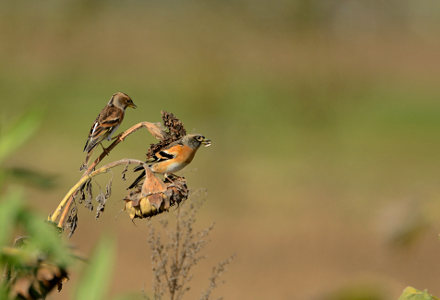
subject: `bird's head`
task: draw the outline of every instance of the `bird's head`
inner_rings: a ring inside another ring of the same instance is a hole
[[[211,140],[207,139],[203,136],[198,134],[188,134],[190,135],[186,135],[183,139],[183,142],[188,144],[191,147],[196,149],[203,145],[206,147],[208,147],[212,145]]]
[[[116,92],[112,97],[112,98],[109,103],[124,110],[128,107],[136,108],[137,107],[133,102],[131,98],[126,94],[121,92]]]

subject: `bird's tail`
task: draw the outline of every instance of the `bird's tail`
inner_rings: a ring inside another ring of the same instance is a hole
[[[90,152],[99,142],[100,141],[99,138],[89,138],[86,142],[83,152]]]
[[[135,172],[137,172],[144,169],[143,165],[138,165],[140,166],[136,166],[133,170]]]
[[[134,168],[135,173],[136,172],[142,170],[144,171],[135,179],[135,181],[126,189],[132,189],[134,187],[145,177],[146,173],[143,166],[141,165]]]
[[[83,152],[86,152],[87,146],[88,148],[89,140],[88,138],[87,140],[84,147]]]

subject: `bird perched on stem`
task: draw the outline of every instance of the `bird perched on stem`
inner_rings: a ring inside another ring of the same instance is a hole
[[[90,130],[89,135],[87,140],[83,151],[88,153],[87,154],[85,165],[87,162],[91,151],[95,148],[97,144],[101,143],[104,139],[111,140],[112,135],[117,129],[122,122],[124,117],[125,109],[128,107],[136,108],[136,106],[133,102],[131,98],[126,94],[121,92],[116,92],[111,98],[107,105],[105,106],[97,117]]]
[[[203,136],[196,134],[189,134],[161,149],[155,153],[150,161],[147,161],[149,169],[154,173],[159,173],[166,174],[176,172],[182,169],[192,161],[197,151],[202,144],[206,147],[211,146],[211,141]],[[139,166],[134,169],[134,171],[144,170],[139,177],[130,185],[128,189],[135,187],[145,176],[145,171],[143,166]]]

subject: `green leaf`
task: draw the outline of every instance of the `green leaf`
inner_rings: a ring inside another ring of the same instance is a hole
[[[14,190],[9,192],[6,196],[2,197],[3,198],[0,204],[0,247],[3,247],[8,241],[16,224],[17,219],[19,215],[23,205],[22,200],[22,192],[19,190]]]
[[[29,247],[33,247],[40,252],[46,253],[56,264],[63,267],[67,267],[71,261],[72,258],[68,249],[56,228],[51,224],[45,221],[41,217],[27,211],[24,211],[20,216],[21,221],[25,227],[26,231],[31,237]]]
[[[409,287],[405,288],[402,294],[399,298],[399,300],[438,300],[438,298],[431,295],[425,290],[426,291],[420,291],[412,287]]]
[[[81,300],[96,300],[103,299],[106,289],[109,283],[111,271],[115,255],[115,250],[114,241],[109,239],[102,239],[94,252],[93,256],[89,260],[89,264],[84,275],[81,279],[76,295],[76,299]]]
[[[0,299],[8,299],[8,296],[9,292],[7,286],[5,284],[1,284],[3,285],[0,285]]]
[[[36,110],[31,111],[24,115],[11,126],[2,132],[2,134],[0,137],[0,165],[6,157],[15,151],[31,137],[38,128],[40,123],[42,119],[42,115],[40,111]]]
[[[366,283],[349,283],[349,284],[338,289],[328,295],[323,299],[330,300],[382,300],[386,298],[383,294],[382,287],[376,284]]]

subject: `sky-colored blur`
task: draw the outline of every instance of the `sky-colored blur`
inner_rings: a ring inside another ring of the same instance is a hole
[[[208,283],[207,278],[213,264],[235,252],[238,256],[224,276],[226,283],[215,292],[226,299],[342,299],[342,294],[365,294],[376,299],[396,299],[406,285],[411,285],[440,296],[439,190],[440,150],[440,2],[436,0],[417,1],[301,0],[115,1],[5,1],[0,3],[0,126],[35,107],[45,110],[45,119],[36,136],[7,163],[11,166],[25,166],[57,176],[56,188],[46,191],[30,188],[27,196],[31,205],[47,215],[81,174],[78,169],[84,157],[82,150],[92,122],[114,92],[123,91],[132,97],[139,108],[127,111],[122,130],[140,121],[160,121],[160,110],[171,111],[184,121],[188,131],[201,133],[213,141],[213,147],[201,149],[192,164],[179,174],[186,176],[191,189],[207,188],[208,200],[199,215],[200,227],[217,222],[207,252],[208,258],[198,267],[188,299],[195,299]],[[115,235],[119,243],[111,294],[149,290],[151,276],[147,240],[148,224],[144,221],[131,222],[121,208],[126,185],[115,170],[113,195],[101,220],[95,222],[94,215],[81,208],[79,214],[79,228],[71,242],[86,254],[104,232]],[[144,159],[147,146],[155,140],[145,131],[139,131],[111,153],[113,159],[126,157]],[[64,299],[61,294],[50,299]]]

